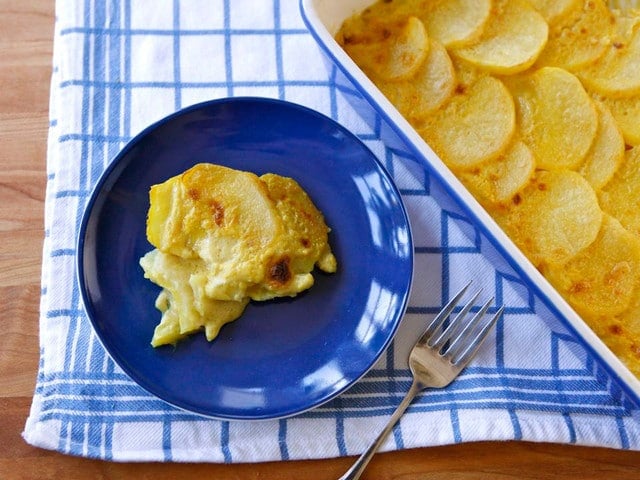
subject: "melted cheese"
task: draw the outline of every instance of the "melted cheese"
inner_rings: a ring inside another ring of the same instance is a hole
[[[163,315],[151,341],[154,346],[175,343],[186,335],[204,328],[208,341],[216,337],[222,325],[238,318],[250,300],[262,301],[284,296],[294,296],[312,286],[314,282],[312,272],[315,266],[326,272],[336,272],[337,263],[328,243],[328,228],[321,213],[300,186],[292,179],[269,173],[260,177],[250,173],[210,164],[198,164],[185,172],[151,188],[150,205],[147,221],[147,238],[155,248],[140,260],[145,276],[163,288],[155,304]]]

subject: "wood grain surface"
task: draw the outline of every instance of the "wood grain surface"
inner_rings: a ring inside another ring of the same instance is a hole
[[[0,480],[27,479],[202,479],[336,479],[351,464],[352,458],[305,461],[229,465],[209,464],[113,463],[68,456],[28,446],[20,436],[31,404],[38,362],[38,325],[40,274],[46,177],[46,139],[48,127],[48,100],[51,68],[54,9],[54,0],[0,0],[0,276],[0,304],[3,309],[0,361]],[[452,480],[471,479],[640,479],[640,453],[607,449],[517,442],[484,442],[470,444],[410,450],[377,455],[362,478],[383,480],[442,479]]]

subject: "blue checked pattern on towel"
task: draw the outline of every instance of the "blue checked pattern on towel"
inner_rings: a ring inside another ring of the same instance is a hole
[[[454,209],[436,181],[399,152],[383,145],[377,133],[360,119],[334,82],[335,72],[327,71],[317,47],[302,23],[297,0],[58,0],[53,65],[40,331],[41,359],[32,409],[23,436],[31,444],[72,454],[116,460],[245,462],[328,457],[357,454],[364,449],[409,387],[408,350],[425,324],[453,292],[469,279],[477,279],[508,308],[493,337],[461,377],[447,389],[425,392],[415,402],[382,449],[388,450],[490,439],[545,441],[630,449],[640,449],[640,414],[601,367],[528,289],[472,223]],[[180,108],[211,98],[247,95],[273,97],[303,104],[331,116],[356,133],[385,163],[400,188],[411,217],[416,246],[416,278],[408,312],[392,346],[365,378],[337,399],[299,417],[255,423],[214,421],[179,411],[150,396],[120,371],[98,342],[85,315],[74,276],[75,242],[83,207],[100,174],[128,140],[147,125]]]

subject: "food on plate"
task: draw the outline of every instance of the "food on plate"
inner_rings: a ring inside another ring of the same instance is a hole
[[[358,51],[353,58],[393,104],[546,278],[629,368],[640,377],[640,10],[610,10],[605,0],[482,0],[474,11],[464,0],[381,0],[345,21],[335,37],[348,53]],[[391,67],[397,62],[378,53],[367,33],[384,24],[384,40],[391,45],[403,36],[408,21],[423,23],[427,53],[419,66],[412,62],[410,74],[397,79],[383,78],[368,68],[372,56]]]
[[[147,238],[154,248],[139,260],[146,277],[163,288],[155,303],[163,315],[154,333],[152,345],[174,344],[186,335],[204,329],[208,340],[214,340],[223,324],[239,318],[250,300],[262,301],[285,296],[294,297],[314,284],[312,272],[315,267],[329,273],[337,271],[337,263],[328,242],[328,228],[321,213],[294,179],[273,174],[258,175],[217,165],[202,163],[149,189],[150,205],[147,218]]]
[[[155,302],[155,306],[161,313],[160,323],[156,326],[151,342],[154,347],[167,344],[174,344],[183,337],[204,328],[207,340],[213,340],[223,325],[238,318],[243,312],[249,301],[249,297],[243,297],[240,301],[228,300],[216,300],[204,294],[203,284],[189,281],[200,273],[206,275],[206,263],[198,259],[187,259],[154,249],[141,258],[140,263],[144,270],[146,278],[159,285],[162,289]]]

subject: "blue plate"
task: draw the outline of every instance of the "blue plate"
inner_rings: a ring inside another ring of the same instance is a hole
[[[86,311],[101,342],[118,365],[144,389],[172,405],[199,414],[222,419],[262,419],[286,417],[306,411],[340,394],[368,371],[392,340],[407,305],[413,270],[413,249],[408,217],[396,187],[376,158],[355,136],[329,118],[301,106],[271,99],[237,98],[200,103],[157,122],[132,140],[105,171],[91,196],[82,221],[78,244],[78,277]],[[150,340],[161,315],[153,306],[159,288],[144,278],[137,260],[152,248],[144,236],[149,188],[200,162],[215,163],[260,174],[270,172],[294,178],[307,191],[331,227],[330,242],[338,260],[339,272],[329,275],[316,272],[316,285],[295,298],[251,303],[241,318],[223,327],[215,341],[209,342],[199,333],[172,347],[151,348]]]

